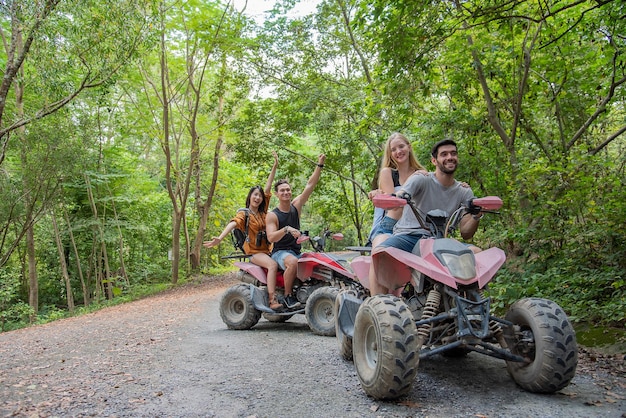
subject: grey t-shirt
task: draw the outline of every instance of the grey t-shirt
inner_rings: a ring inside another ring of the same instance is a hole
[[[427,175],[414,175],[410,177],[401,188],[412,196],[412,201],[415,202],[420,214],[424,218],[429,211],[437,209],[443,210],[450,215],[469,199],[474,197],[472,190],[468,187],[463,187],[457,180],[451,187],[443,187],[432,172]],[[403,213],[400,219],[394,227],[394,234],[400,234],[419,233],[430,235],[429,231],[422,229],[409,205],[406,205],[403,209]]]

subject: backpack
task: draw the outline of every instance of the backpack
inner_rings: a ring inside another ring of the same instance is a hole
[[[236,211],[238,212],[242,211],[245,212],[245,232],[238,228],[235,228],[232,232],[233,243],[235,250],[239,250],[245,254],[244,247],[244,243],[249,240],[248,233],[249,218],[249,214],[250,210],[247,208],[241,208]]]

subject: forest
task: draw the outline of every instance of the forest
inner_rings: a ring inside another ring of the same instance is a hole
[[[626,323],[626,171],[626,2],[608,0],[318,0],[308,13],[297,13],[300,1],[158,0],[9,0],[0,2],[1,68],[0,101],[0,326],[3,331],[77,314],[184,283],[198,275],[212,275],[234,268],[220,257],[234,250],[227,242],[208,251],[201,242],[219,234],[245,200],[250,186],[264,184],[273,163],[272,150],[279,154],[278,178],[288,178],[296,193],[303,188],[321,152],[327,155],[322,178],[302,214],[303,228],[315,235],[327,227],[346,236],[328,250],[365,244],[374,211],[366,193],[376,186],[383,145],[392,132],[401,132],[410,138],[419,161],[431,170],[429,151],[433,143],[448,136],[459,143],[458,179],[469,183],[476,196],[499,195],[505,203],[499,214],[485,217],[473,243],[505,249],[507,262],[490,289],[498,309],[530,294],[559,302],[574,322],[623,328]],[[245,12],[262,1],[271,10],[260,15]]]

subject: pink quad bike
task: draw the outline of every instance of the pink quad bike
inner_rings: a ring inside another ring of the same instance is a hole
[[[340,290],[348,290],[362,298],[367,291],[359,282],[351,266],[351,260],[359,253],[351,252],[323,252],[327,239],[342,240],[344,235],[326,230],[321,235],[311,238],[307,235],[303,235],[300,242],[309,241],[315,251],[303,253],[298,262],[298,272],[293,288],[293,293],[302,305],[292,309],[272,310],[269,305],[266,270],[246,260],[249,256],[242,253],[228,256],[223,258],[240,259],[233,264],[239,268],[238,276],[241,282],[227,289],[221,298],[220,313],[222,319],[229,329],[246,330],[255,326],[262,316],[270,322],[284,322],[297,314],[304,314],[310,328],[316,335],[335,336],[335,300]],[[276,295],[280,301],[284,296],[284,283],[283,272],[279,270],[277,276]]]
[[[417,373],[419,360],[437,355],[461,357],[472,351],[505,360],[509,376],[524,390],[539,393],[553,393],[567,386],[575,375],[578,356],[575,332],[563,309],[553,301],[541,298],[524,298],[514,303],[503,318],[496,317],[491,309],[491,298],[485,294],[488,285],[505,261],[505,254],[500,248],[490,248],[474,254],[465,244],[447,236],[458,226],[463,213],[493,212],[503,206],[499,197],[474,198],[450,216],[442,211],[432,211],[423,219],[408,196],[383,195],[374,198],[374,205],[388,209],[409,204],[424,229],[431,231],[431,237],[420,239],[411,253],[390,247],[375,248],[371,257],[377,268],[377,281],[393,293],[364,298],[347,290],[340,293],[336,300],[336,331],[341,357],[353,361],[363,390],[374,398],[382,400],[398,399],[410,391]]]

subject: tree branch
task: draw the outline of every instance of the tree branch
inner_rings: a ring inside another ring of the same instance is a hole
[[[324,170],[329,171],[334,174],[340,178],[349,182],[356,186],[365,196],[370,190],[365,190],[360,184],[353,179],[343,175],[340,173],[331,169],[326,166]],[[317,164],[317,161],[309,158],[306,156],[288,148],[284,148],[284,150],[292,154],[300,157],[309,162],[313,165]]]

